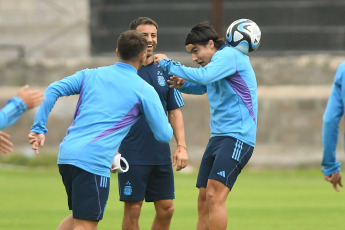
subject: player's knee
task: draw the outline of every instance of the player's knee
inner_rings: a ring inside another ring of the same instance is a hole
[[[208,203],[213,202],[214,202],[215,198],[216,198],[215,193],[215,192],[211,190],[212,191],[208,191],[206,195],[206,199]]]
[[[208,205],[207,206],[206,194],[199,193],[198,200],[198,207],[199,213],[203,211],[203,210],[207,211]]]
[[[143,202],[126,202],[125,205],[125,215],[126,215],[131,218],[135,218],[140,216],[141,209]]]
[[[164,219],[171,218],[172,218],[173,214],[175,210],[174,204],[172,203],[168,205],[161,208],[157,210],[157,215],[161,218],[166,218]]]
[[[206,194],[206,200],[209,205],[214,204],[218,199],[218,195],[217,197],[215,188],[211,185],[209,186],[208,186]]]

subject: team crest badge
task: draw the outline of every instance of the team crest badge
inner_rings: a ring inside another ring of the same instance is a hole
[[[164,77],[161,71],[158,71],[157,74],[157,79],[160,86],[165,86],[166,84],[165,78]]]
[[[132,194],[132,187],[130,182],[128,181],[127,180],[126,185],[124,188],[124,195],[128,196]]]

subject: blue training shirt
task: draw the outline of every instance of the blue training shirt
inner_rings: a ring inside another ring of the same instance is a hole
[[[257,85],[255,73],[250,63],[249,57],[232,47],[224,46],[217,51],[213,56],[209,64],[204,67],[196,68],[185,67],[180,64],[169,59],[164,59],[160,61],[160,66],[170,74],[180,77],[188,81],[178,89],[182,92],[190,94],[202,94],[207,93],[210,106],[210,119],[211,136],[230,136],[236,138],[249,145],[254,146],[256,141],[257,119],[258,104],[257,97]]]
[[[11,100],[9,100],[4,108],[0,110],[0,130],[4,129],[8,127],[17,121],[20,116],[27,110],[27,107],[25,103],[22,99],[18,97],[15,97]]]
[[[132,126],[126,137],[122,142],[120,146],[119,151],[126,159],[130,165],[160,165],[171,164],[171,156],[169,144],[165,143],[161,143],[156,140],[147,122],[144,118],[139,118],[137,122]],[[138,75],[148,83],[154,87],[159,96],[161,102],[165,111],[165,112],[182,107],[184,103],[180,92],[175,89],[169,87],[167,81],[171,77],[159,66],[153,62],[146,66],[142,66],[138,71]]]
[[[85,69],[50,85],[45,92],[46,99],[39,108],[34,121],[31,132],[38,133],[47,133],[46,124],[48,116],[58,97],[79,94],[79,99],[77,104],[73,122],[67,131],[66,136],[60,145],[59,149],[58,164],[68,164],[76,166],[86,171],[102,176],[109,177],[113,158],[122,140],[127,134],[131,127],[143,114],[152,130],[157,140],[168,143],[172,137],[173,131],[169,123],[158,96],[154,89],[137,75],[137,70],[132,66],[125,63],[119,62],[114,65],[92,69]]]
[[[323,148],[323,158],[321,163],[323,167],[322,171],[325,176],[328,176],[336,172],[339,172],[341,163],[336,160],[336,150],[338,138],[339,128],[339,123],[344,114],[345,103],[344,105],[345,97],[345,61],[341,64],[340,64],[335,75],[334,81],[329,99],[328,100],[327,106],[323,116],[322,140]]]

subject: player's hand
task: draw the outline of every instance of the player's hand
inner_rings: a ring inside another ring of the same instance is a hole
[[[329,176],[325,176],[325,180],[329,182],[333,185],[334,190],[338,192],[340,191],[337,186],[338,184],[341,187],[343,187],[341,179],[341,175],[340,172],[337,172],[333,173],[333,174]]]
[[[13,151],[12,146],[13,148],[13,144],[10,140],[10,135],[9,135],[6,133],[2,131],[0,131],[0,153],[2,153],[7,154],[12,152]]]
[[[176,88],[177,89],[181,87],[185,82],[185,80],[176,76],[173,76],[169,78],[171,79],[166,81],[171,85],[168,87],[172,88]]]
[[[39,147],[43,147],[44,146],[45,136],[44,134],[36,133],[31,132],[28,136],[29,140],[29,142],[32,146],[32,149],[35,150],[36,155],[40,154],[39,153]]]
[[[114,169],[116,166],[114,162],[113,162],[111,167],[110,172],[115,174],[118,170],[119,169]]]
[[[159,64],[160,61],[165,58],[169,58],[164,54],[155,54],[154,57],[155,64]]]
[[[28,85],[24,85],[19,91],[18,90],[17,97],[20,97],[25,103],[28,109],[35,108],[33,107],[39,106],[44,99],[44,93],[41,92],[37,90],[28,90],[29,86]]]
[[[110,171],[110,172],[115,174],[118,170],[117,169],[113,169],[116,167],[115,162],[113,159],[112,165]],[[121,154],[117,151],[114,157],[115,160],[115,156]]]
[[[174,153],[173,158],[173,166],[177,165],[176,166],[176,171],[179,171],[184,168],[188,165],[188,156],[186,147],[181,145],[178,145]]]

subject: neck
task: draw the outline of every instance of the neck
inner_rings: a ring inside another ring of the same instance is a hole
[[[154,56],[152,55],[148,57],[147,56],[144,63],[142,64],[145,66],[146,66],[152,63],[153,61]]]
[[[119,62],[122,62],[128,64],[132,66],[137,70],[140,68],[140,65],[138,61],[134,62],[130,61],[126,61],[119,59]]]

